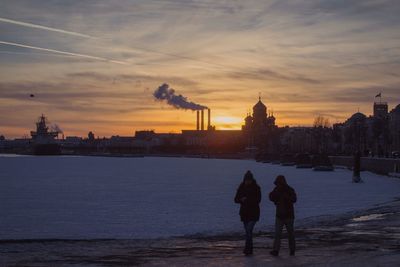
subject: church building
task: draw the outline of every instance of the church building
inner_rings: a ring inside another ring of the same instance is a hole
[[[259,97],[259,101],[253,106],[253,111],[252,116],[249,112],[245,119],[245,123],[242,127],[242,130],[247,141],[247,147],[255,147],[263,150],[267,149],[270,142],[273,137],[273,132],[277,127],[275,124],[275,118],[272,112],[268,113],[266,105],[261,101],[261,97]]]

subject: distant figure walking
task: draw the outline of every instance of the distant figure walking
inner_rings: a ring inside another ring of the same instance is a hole
[[[261,200],[261,190],[253,176],[253,174],[249,171],[247,171],[244,176],[243,182],[240,185],[237,190],[234,201],[240,204],[240,217],[242,222],[243,222],[246,235],[246,240],[245,247],[243,253],[246,255],[253,255],[253,229],[257,221],[259,220],[260,212],[259,204]]]
[[[297,200],[297,198],[295,190],[287,184],[285,177],[282,175],[278,175],[274,183],[275,187],[274,189],[269,195],[270,200],[276,205],[275,233],[273,248],[271,255],[275,256],[279,255],[283,226],[287,226],[286,227],[288,234],[289,243],[290,255],[295,256],[295,249],[294,222],[294,209],[293,205]]]

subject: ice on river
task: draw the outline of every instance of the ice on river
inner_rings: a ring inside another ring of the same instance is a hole
[[[50,238],[92,239],[97,238],[153,238],[199,234],[216,234],[243,230],[238,215],[239,206],[233,202],[234,194],[246,170],[252,170],[262,190],[261,218],[255,229],[259,230],[273,223],[274,207],[268,199],[268,193],[273,189],[273,181],[276,175],[283,174],[298,193],[298,202],[296,206],[296,218],[304,218],[322,215],[333,215],[364,208],[388,201],[400,196],[400,179],[391,178],[366,172],[362,172],[363,184],[351,184],[351,171],[339,169],[332,172],[314,172],[309,169],[299,169],[255,162],[250,160],[237,160],[147,157],[143,158],[81,157],[60,156],[48,157],[23,156],[19,157],[0,157],[0,239],[27,239]]]

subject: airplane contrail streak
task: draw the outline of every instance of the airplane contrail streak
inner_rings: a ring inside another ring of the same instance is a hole
[[[0,17],[0,22],[8,23],[27,27],[40,29],[50,31],[57,32],[65,34],[77,36],[87,38],[97,38],[86,34],[70,31],[65,30],[51,27],[44,26],[36,24],[29,23],[20,21],[3,18]]]
[[[19,21],[0,17],[0,22],[3,22],[22,26],[56,32],[70,35],[99,40],[106,40],[107,38],[92,36],[86,34],[75,32],[65,30],[51,27]],[[206,60],[202,60],[191,57],[154,50],[148,48],[140,47],[134,47],[134,49],[140,50],[146,52],[176,58],[201,63],[216,67],[219,69],[230,69],[232,68],[219,63],[211,62]],[[114,63],[121,64],[129,65],[129,63],[121,61],[107,59],[105,58],[87,55],[56,50],[47,48],[36,47],[20,44],[4,42],[0,42],[0,43],[22,47],[39,50],[51,52],[66,55],[80,57],[88,58],[102,61],[106,61]]]
[[[0,44],[8,45],[13,46],[31,49],[56,53],[59,54],[72,56],[79,57],[96,60],[109,62],[119,64],[128,65],[128,63],[126,62],[115,60],[105,58],[101,57],[88,55],[84,54],[69,52],[58,50],[40,47],[33,46],[22,44],[10,42],[2,41],[0,41]]]
[[[59,54],[51,53],[43,53],[37,52],[39,53],[26,52],[22,52],[8,51],[0,50],[0,54],[18,55],[29,55],[42,56],[65,57],[69,57],[70,58],[75,56]]]

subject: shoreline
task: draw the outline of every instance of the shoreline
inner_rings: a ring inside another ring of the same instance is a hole
[[[242,254],[243,238],[242,233],[230,233],[212,236],[202,235],[195,235],[158,239],[139,240],[125,239],[63,240],[52,239],[32,240],[0,240],[0,266],[48,266],[63,265],[86,266],[109,266],[134,265],[157,266],[216,266],[227,265],[256,266],[260,265],[269,266],[364,266],[396,266],[400,259],[400,198],[393,201],[380,204],[368,209],[345,213],[341,215],[312,217],[300,220],[296,224],[296,234],[298,249],[296,257],[289,257],[287,249],[287,241],[283,240],[281,256],[274,258],[269,255],[273,238],[273,232],[269,229],[265,231],[256,231],[254,241],[255,247],[254,256],[245,258]]]
[[[104,153],[90,153],[72,154],[64,153],[66,154],[54,155],[47,155],[49,157],[60,157],[58,156],[67,157],[94,157],[117,158],[175,158],[180,159],[184,158],[191,159],[214,159],[237,160],[251,160],[265,164],[271,164],[289,167],[297,167],[294,165],[285,165],[278,161],[276,162],[272,161],[270,162],[258,161],[253,157],[246,153],[232,154],[145,154]],[[368,171],[380,175],[396,178],[400,178],[400,174],[399,170],[400,166],[400,159],[396,158],[379,158],[361,157],[361,171]],[[345,169],[352,170],[353,158],[348,156],[329,156],[332,162],[333,169]],[[18,154],[5,153],[0,153],[0,157],[35,156],[42,157],[46,155]]]
[[[99,157],[104,157],[127,158],[136,158],[151,157],[174,158],[188,158],[211,159],[237,159],[250,160],[254,160],[254,158],[244,154],[155,154],[157,153],[151,154],[145,154],[147,153],[141,154],[142,153],[135,154],[113,153],[64,153],[57,155],[40,155],[17,153],[1,153],[0,151],[0,156],[30,156],[47,157],[45,156],[52,157],[66,156]]]

